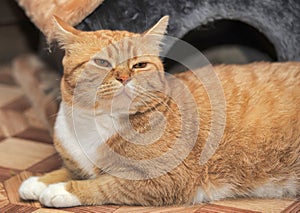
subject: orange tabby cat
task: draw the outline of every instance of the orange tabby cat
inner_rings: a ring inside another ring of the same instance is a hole
[[[300,191],[300,62],[276,63],[255,63],[247,65],[223,65],[214,67],[214,71],[224,91],[215,96],[211,95],[209,91],[218,92],[217,85],[199,79],[195,73],[190,71],[172,76],[164,74],[163,65],[159,58],[159,47],[168,23],[168,17],[163,17],[157,24],[143,34],[120,31],[101,30],[94,32],[84,32],[77,30],[56,18],[56,38],[65,50],[64,64],[64,75],[61,81],[62,101],[55,126],[54,145],[64,161],[64,168],[38,177],[32,177],[23,182],[19,190],[21,198],[27,200],[39,200],[42,204],[52,207],[64,207],[82,205],[120,204],[133,205],[160,205],[188,204],[240,196],[270,198],[295,197]],[[222,134],[219,142],[208,144],[208,138],[217,136],[212,131],[214,125]],[[216,110],[213,105],[214,99],[218,106],[224,104],[224,114],[221,108]],[[198,73],[206,73],[211,67],[199,68]]]

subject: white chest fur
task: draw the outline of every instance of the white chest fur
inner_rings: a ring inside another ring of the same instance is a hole
[[[99,153],[97,152],[97,148],[109,138],[117,132],[117,120],[107,114],[102,113],[97,113],[97,117],[94,112],[80,109],[76,109],[76,107],[71,107],[67,105],[62,102],[60,107],[55,125],[55,133],[57,138],[66,151],[80,167],[85,173],[89,174],[91,178],[95,177],[94,168],[99,157]]]

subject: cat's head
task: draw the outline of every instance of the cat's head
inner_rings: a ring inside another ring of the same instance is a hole
[[[142,112],[150,109],[165,98],[166,84],[164,78],[164,72],[163,65],[159,57],[160,45],[167,28],[168,22],[168,16],[164,16],[152,27],[143,33],[133,33],[126,31],[121,31],[101,30],[90,32],[86,32],[78,30],[69,25],[57,17],[55,17],[55,38],[66,52],[63,60],[64,72],[61,84],[62,98],[64,102],[88,109],[92,107],[98,110],[106,111],[121,112],[130,111],[130,113]]]

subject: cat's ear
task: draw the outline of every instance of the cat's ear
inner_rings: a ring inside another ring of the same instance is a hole
[[[150,54],[160,54],[158,53],[160,50],[160,46],[162,43],[162,41],[167,30],[168,23],[169,19],[169,16],[164,16],[153,26],[142,34],[143,41],[145,42],[145,46],[148,48],[146,49],[152,53]]]
[[[53,16],[53,24],[54,30],[53,39],[55,39],[63,48],[67,48],[68,45],[74,43],[78,35],[81,31],[78,30],[73,27],[58,17],[57,16]]]
[[[163,16],[157,23],[145,32],[144,31],[143,35],[158,35],[162,37],[163,37],[166,32],[167,32],[167,28],[169,20],[169,16]]]

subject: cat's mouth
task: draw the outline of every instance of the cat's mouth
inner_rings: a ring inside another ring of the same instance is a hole
[[[127,86],[121,86],[123,87],[119,87],[121,88],[115,92],[114,97],[117,98],[121,96],[129,96],[127,97],[131,98],[130,91],[125,87]]]
[[[108,101],[114,99],[122,98],[123,96],[131,99],[132,98],[132,94],[130,90],[125,86],[120,86],[120,87],[112,89],[110,92],[104,91],[98,91],[98,95],[101,100],[105,100]]]
[[[99,107],[103,110],[114,113],[129,114],[134,114],[138,111],[138,107],[137,106],[139,105],[130,92],[127,88],[123,86],[109,95],[104,97],[102,96],[98,102],[99,103]]]
[[[146,111],[150,109],[155,105],[164,101],[165,97],[162,89],[163,85],[159,84],[155,84],[147,81],[147,83],[143,78],[139,81],[133,79],[125,85],[116,82],[112,82],[105,85],[101,85],[100,90],[98,90],[98,94],[97,103],[99,103],[99,107],[109,111],[120,112],[137,112],[142,112]]]

